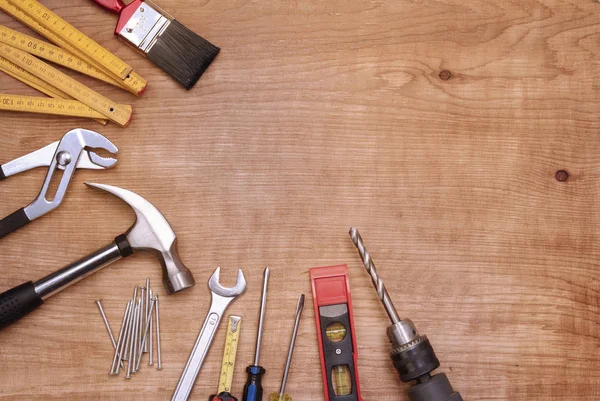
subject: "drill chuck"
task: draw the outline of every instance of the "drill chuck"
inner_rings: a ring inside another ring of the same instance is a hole
[[[350,237],[357,248],[366,270],[369,274],[379,297],[392,323],[387,330],[387,334],[392,346],[391,357],[393,364],[399,375],[402,382],[417,382],[407,390],[409,401],[463,401],[462,396],[454,390],[447,376],[443,372],[432,376],[431,372],[439,367],[440,363],[427,337],[419,334],[411,319],[401,319],[395,309],[383,282],[377,273],[374,263],[365,247],[361,236],[355,228],[350,228]]]
[[[428,338],[423,335],[419,335],[411,320],[406,319],[392,325],[388,329],[388,336],[392,345],[391,357],[394,367],[398,373],[402,382],[409,382],[416,381],[416,384],[408,389],[407,394],[410,401],[463,401],[461,395],[454,390],[447,376],[442,373],[431,376],[431,372],[439,367],[440,363]]]

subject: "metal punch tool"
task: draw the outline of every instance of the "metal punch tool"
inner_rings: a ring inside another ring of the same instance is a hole
[[[0,238],[4,237],[43,215],[57,208],[64,198],[67,188],[76,169],[86,169],[101,170],[113,167],[118,161],[111,157],[105,158],[98,155],[92,149],[103,149],[113,154],[118,153],[118,148],[110,141],[102,135],[93,131],[78,128],[67,132],[61,140],[50,144],[38,150],[11,161],[0,166],[0,180],[37,167],[48,166],[48,170],[40,192],[36,199],[26,207],[19,209],[0,221]],[[54,196],[48,193],[53,178],[57,170],[64,170]]]

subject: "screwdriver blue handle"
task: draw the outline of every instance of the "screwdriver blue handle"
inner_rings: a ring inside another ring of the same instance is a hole
[[[245,370],[248,374],[247,382],[244,387],[243,396],[243,401],[262,401],[263,388],[262,387],[262,376],[267,372],[263,367],[255,365],[251,365]]]

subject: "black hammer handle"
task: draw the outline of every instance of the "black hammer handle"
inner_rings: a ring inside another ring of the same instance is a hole
[[[21,208],[8,216],[0,220],[0,238],[5,236],[30,223],[31,221],[25,212],[24,208]]]
[[[43,302],[42,298],[37,294],[34,288],[33,282],[30,281],[13,288],[1,294],[0,295],[0,330],[22,318],[41,305]]]

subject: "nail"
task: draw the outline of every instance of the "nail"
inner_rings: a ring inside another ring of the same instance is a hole
[[[119,369],[117,369],[117,360],[119,360],[121,366],[124,370],[124,365],[121,359],[122,350],[124,341],[124,333],[127,327],[127,321],[129,313],[131,306],[131,301],[128,301],[123,317],[117,343],[114,354],[110,372],[111,375],[119,374]]]
[[[139,346],[138,340],[139,336],[139,324],[140,298],[136,302],[133,326],[132,356],[132,363],[133,361],[132,373],[137,373],[137,358]]]
[[[143,337],[141,337],[145,340],[143,340],[144,344],[146,342],[145,338],[147,337],[149,327],[150,323],[151,320],[149,320],[146,325],[144,330]],[[151,314],[154,310],[154,302],[151,302],[150,309],[149,313]],[[138,358],[138,366],[141,360],[141,354]]]
[[[150,280],[148,276],[146,279],[146,295],[144,313],[144,326],[148,319],[149,305],[150,307],[151,297],[150,295],[151,291],[150,284]],[[148,352],[149,351],[148,346],[148,342],[144,347],[144,352]]]
[[[149,357],[148,366],[153,366],[153,322],[152,315],[149,316],[150,323],[148,337],[149,345],[147,342],[146,344],[149,348]],[[154,301],[153,297],[151,302],[155,302]],[[152,297],[152,289],[150,293]]]
[[[159,311],[159,302],[158,295],[155,295],[154,299],[155,309],[156,332],[157,350],[157,369],[161,370],[162,368],[161,357],[161,343],[160,334]]]
[[[96,299],[96,304],[97,304],[104,322],[105,326],[107,330],[112,344],[114,349],[116,350],[117,346],[109,323],[102,306],[101,301],[99,298],[97,301]],[[122,362],[121,365],[123,367]]]
[[[128,325],[128,329],[127,333],[128,333],[125,349],[128,356],[127,363],[126,379],[129,379],[131,376],[131,372],[133,363],[132,356],[133,334],[134,317],[135,313],[134,314],[135,308],[135,300],[131,300],[132,304],[130,312],[129,320]],[[137,291],[137,285],[136,288]]]

